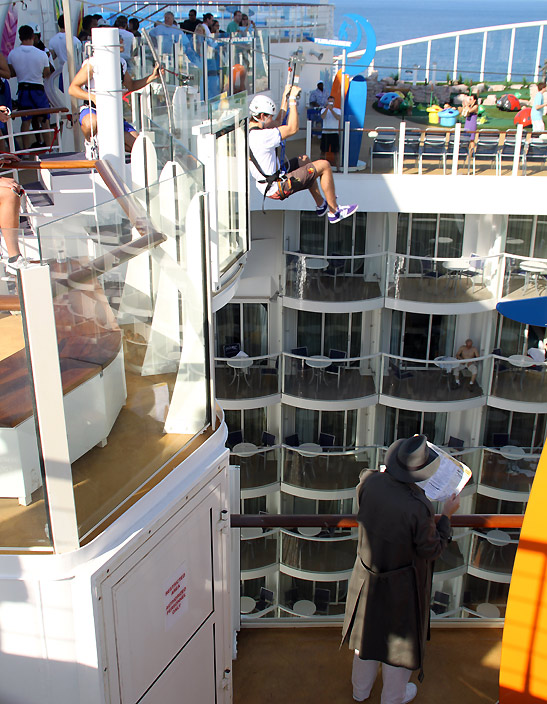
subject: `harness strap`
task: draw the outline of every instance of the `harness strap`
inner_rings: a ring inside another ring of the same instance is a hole
[[[267,192],[274,183],[278,183],[278,190],[279,194],[283,193],[282,189],[279,182],[284,179],[285,170],[281,168],[272,174],[267,176],[256,159],[250,147],[249,148],[249,152],[250,160],[259,172],[264,178],[257,182],[262,184],[263,183],[267,184],[263,195],[262,210],[263,214],[265,214],[265,200]]]

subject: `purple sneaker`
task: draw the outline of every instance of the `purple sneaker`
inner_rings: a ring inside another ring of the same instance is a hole
[[[359,209],[357,204],[353,204],[351,205],[339,206],[335,214],[328,213],[328,217],[329,223],[334,224],[350,216]]]

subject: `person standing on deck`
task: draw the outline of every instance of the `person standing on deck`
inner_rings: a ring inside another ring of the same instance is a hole
[[[455,494],[445,502],[440,520],[436,525],[433,506],[417,483],[430,478],[440,465],[440,456],[427,445],[427,438],[422,434],[406,439],[399,439],[388,448],[385,459],[386,471],[363,470],[357,487],[359,535],[357,557],[349,584],[342,638],[355,651],[352,676],[353,699],[364,702],[369,696],[381,662],[383,684],[381,704],[406,704],[416,697],[417,687],[408,680],[413,670],[422,669],[426,639],[428,633],[433,562],[447,546],[450,536],[450,518],[459,506],[459,499]]]

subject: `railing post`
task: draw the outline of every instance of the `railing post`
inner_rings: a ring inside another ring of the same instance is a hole
[[[431,48],[431,40],[428,40],[427,47],[426,65],[425,72],[425,84],[429,83],[429,70],[430,66]]]
[[[515,36],[516,30],[514,26],[511,33],[510,49],[509,52],[508,62],[507,77],[507,81],[511,81],[512,71],[512,67],[514,50]]]
[[[399,79],[401,79],[402,63],[402,50],[403,48],[402,43],[399,47],[398,58],[398,71]]]
[[[405,138],[406,126],[406,122],[402,120],[400,127],[399,137],[398,152],[397,174],[401,176],[403,172],[404,150]]]
[[[535,65],[536,66],[534,76],[534,82],[538,82],[539,72],[539,66],[541,58],[541,53],[542,43],[543,39],[544,25],[541,25],[539,29],[538,39],[537,50]]]
[[[483,34],[483,41],[481,61],[481,66],[479,78],[479,82],[482,82],[484,79],[484,73],[486,53],[488,32],[485,31]]]
[[[461,131],[461,123],[457,122],[455,126],[454,139],[453,151],[452,160],[452,176],[456,176],[458,172],[459,156],[460,145]]]
[[[460,35],[457,35],[455,41],[454,59],[453,70],[453,80],[456,81],[457,77],[457,68],[459,52],[459,41]]]
[[[308,119],[306,123],[306,147],[305,152],[311,159],[311,155],[312,143],[311,145],[312,137],[312,121]]]
[[[521,122],[517,126],[514,152],[512,170],[512,176],[517,176],[521,149],[522,145],[523,125]]]
[[[349,153],[350,131],[350,122],[346,121],[344,124],[344,136],[343,169],[343,173],[346,174],[349,172]]]

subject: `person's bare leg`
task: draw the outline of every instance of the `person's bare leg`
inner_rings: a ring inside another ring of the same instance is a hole
[[[14,257],[21,254],[18,241],[19,225],[20,196],[8,187],[0,187],[0,228],[5,241],[8,253],[8,257]],[[0,186],[1,186],[4,179],[0,179]]]
[[[22,137],[23,145],[25,149],[30,149],[31,139],[30,134],[23,134]],[[31,120],[25,120],[27,121],[22,121],[21,126],[21,131],[24,133],[28,133],[30,129],[31,125]]]
[[[97,136],[97,119],[95,113],[88,113],[82,118],[81,129],[84,137],[87,141],[91,140],[92,136]]]
[[[125,151],[129,153],[131,152],[136,139],[139,133],[135,132],[128,132],[124,131],[124,139]]]

